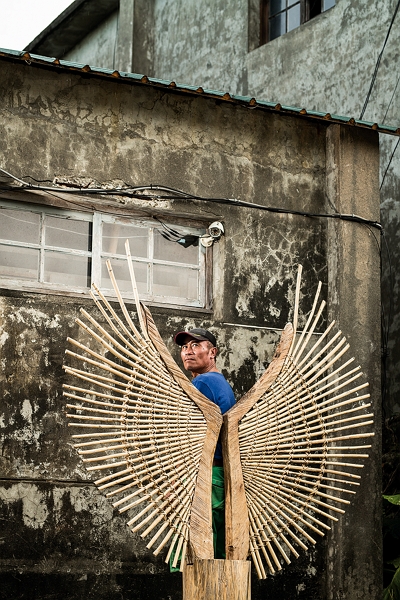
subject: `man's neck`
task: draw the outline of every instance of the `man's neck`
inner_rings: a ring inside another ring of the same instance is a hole
[[[195,372],[191,371],[192,377],[193,379],[199,375],[211,372],[219,372],[217,368],[215,366],[211,367],[211,368],[203,370],[200,372]]]

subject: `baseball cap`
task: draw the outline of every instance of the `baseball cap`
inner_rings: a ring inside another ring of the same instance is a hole
[[[174,336],[174,340],[177,345],[182,346],[184,342],[185,337],[189,337],[196,340],[203,341],[210,341],[216,347],[216,339],[214,335],[210,331],[203,329],[199,328],[195,328],[187,331],[183,331],[179,332]]]

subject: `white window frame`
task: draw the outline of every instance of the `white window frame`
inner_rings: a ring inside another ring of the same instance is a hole
[[[101,288],[101,276],[102,262],[103,258],[109,258],[112,266],[113,259],[126,260],[126,255],[102,252],[102,226],[104,222],[111,223],[118,223],[146,228],[149,232],[148,241],[148,257],[137,257],[132,254],[133,261],[147,263],[148,267],[148,288],[146,293],[140,293],[141,300],[154,304],[163,304],[201,308],[206,309],[209,300],[206,296],[206,291],[209,287],[206,281],[206,250],[199,242],[198,247],[198,264],[185,263],[156,259],[153,255],[155,229],[162,230],[162,226],[154,220],[132,216],[112,215],[101,211],[85,212],[63,209],[42,205],[4,200],[0,200],[0,217],[3,208],[40,213],[40,244],[0,239],[0,244],[5,245],[39,250],[40,256],[38,281],[32,281],[5,277],[0,275],[0,288],[37,291],[44,292],[64,293],[70,295],[89,296],[90,289],[86,287],[75,287],[68,285],[50,283],[44,281],[44,251],[51,251],[80,256],[86,256],[91,258],[91,284],[95,284],[108,298],[116,298],[110,281],[110,288]],[[92,223],[92,251],[77,250],[68,248],[54,247],[43,243],[44,215],[55,216],[67,219],[74,219]],[[190,268],[198,271],[198,283],[197,298],[193,299],[171,296],[162,296],[154,294],[152,290],[153,279],[152,274],[153,266],[158,264],[179,268]],[[185,234],[201,235],[206,231],[203,227],[184,226]],[[133,293],[121,292],[125,300],[133,299]],[[183,226],[173,223],[170,227],[180,230]]]

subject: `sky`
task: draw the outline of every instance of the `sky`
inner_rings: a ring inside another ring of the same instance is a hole
[[[0,48],[15,50],[23,50],[26,45],[30,42],[62,12],[72,3],[72,0],[0,0]]]

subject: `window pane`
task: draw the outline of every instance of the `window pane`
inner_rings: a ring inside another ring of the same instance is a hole
[[[111,262],[112,268],[121,292],[133,293],[128,265],[126,259],[112,259]],[[134,272],[139,294],[143,294],[147,293],[147,282],[148,264],[133,261]],[[109,275],[105,259],[102,260],[101,283],[101,289],[113,289]]]
[[[64,286],[79,287],[90,287],[91,283],[90,271],[91,267],[91,258],[84,256],[78,256],[70,254],[66,254],[59,252],[46,251],[44,263],[44,281],[47,283],[59,284]]]
[[[171,267],[164,265],[154,265],[153,270],[153,291],[155,295],[160,296],[180,297],[194,300],[198,299],[198,271],[194,269],[175,267]]]
[[[297,4],[288,10],[288,26],[287,30],[290,31],[300,26],[300,4]]]
[[[323,0],[323,11],[325,11],[335,6],[335,0]]]
[[[37,244],[39,243],[40,227],[40,214],[31,212],[8,209],[0,209],[0,238],[6,240],[19,241]]]
[[[269,9],[270,7],[270,16],[276,15],[279,12],[285,9],[286,7],[286,0],[270,0]]]
[[[288,0],[287,5],[289,7],[299,2],[299,0]]]
[[[131,255],[139,257],[147,257],[148,239],[148,229],[144,227],[138,227],[116,223],[109,223],[103,222],[102,250],[107,253],[125,255],[125,242],[127,238],[129,240]]]
[[[271,18],[269,22],[269,39],[272,40],[286,33],[286,12],[279,14],[275,17]]]
[[[91,251],[91,223],[87,221],[83,221],[50,216],[46,215],[45,220],[45,244],[49,246],[81,250],[86,251]]]
[[[170,241],[164,238],[158,230],[154,230],[154,258],[163,260],[196,265],[199,263],[199,254],[198,241],[196,246],[192,245],[186,248],[177,242]]]
[[[38,281],[39,250],[1,245],[0,246],[0,275],[7,278],[29,280]]]

